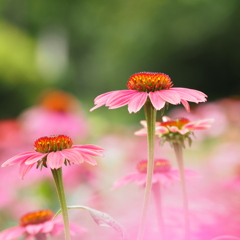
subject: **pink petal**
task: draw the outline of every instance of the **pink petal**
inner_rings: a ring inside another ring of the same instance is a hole
[[[181,101],[180,95],[176,92],[172,91],[169,89],[167,90],[162,90],[158,91],[159,94],[163,100],[170,103],[174,105],[180,104],[180,99]]]
[[[188,102],[182,99],[181,102],[187,111],[188,112],[190,112],[190,107]]]
[[[92,165],[97,165],[97,162],[92,158],[86,154],[82,154],[84,161]]]
[[[139,173],[131,173],[125,176],[126,177],[121,178],[115,182],[112,188],[112,189],[116,189],[117,188],[125,185],[134,181],[138,179],[138,177]]]
[[[12,227],[14,228],[10,228],[5,230],[0,233],[0,240],[9,240],[16,239],[22,235],[24,232],[25,234],[25,228],[21,227]]]
[[[19,177],[22,179],[24,179],[25,176],[31,169],[35,164],[27,165],[23,162],[20,164],[19,171]]]
[[[25,162],[26,165],[30,165],[35,163],[45,157],[48,153],[43,153],[35,152],[35,154],[28,158]]]
[[[47,165],[52,169],[57,169],[62,167],[64,163],[65,157],[60,153],[62,152],[58,151],[56,152],[50,152],[47,157]]]
[[[143,128],[139,130],[134,132],[134,135],[139,136],[146,136],[147,134],[147,129],[145,128]]]
[[[76,146],[75,145],[74,150],[79,152],[80,154],[84,153],[94,156],[104,156],[102,152],[102,150],[98,150],[92,149],[89,147],[85,147],[84,145],[82,146]]]
[[[94,103],[96,106],[89,110],[91,111],[95,110],[95,109],[100,107],[106,104],[107,101],[110,95],[114,93],[116,91],[111,91],[113,92],[109,92],[102,94],[95,98]]]
[[[79,152],[74,149],[65,149],[60,152],[63,157],[72,162],[75,164],[80,164],[84,162],[82,161],[84,161],[82,156],[80,152]]]
[[[29,225],[25,226],[25,228],[26,232],[30,234],[31,235],[37,235],[35,234],[40,233],[43,227],[43,225],[41,224],[35,224],[33,225]]]
[[[157,126],[155,130],[156,134],[160,134],[158,133],[162,134],[165,134],[169,132],[168,128],[167,127],[159,126],[158,128]]]
[[[135,113],[137,112],[142,108],[146,101],[148,96],[147,92],[136,92],[132,97],[129,102],[128,107],[129,114],[130,113],[134,112]]]
[[[53,230],[54,224],[55,223],[51,220],[50,220],[48,221],[47,221],[42,224],[42,228],[41,232],[44,233],[49,233]]]
[[[149,93],[149,97],[155,109],[158,110],[162,109],[165,105],[166,100],[165,102],[161,97],[159,93],[159,91],[154,91],[156,92],[151,92]]]
[[[106,104],[109,108],[109,109],[113,109],[121,107],[127,105],[132,97],[136,95],[139,92],[135,90],[120,90],[122,91],[117,91],[114,95],[110,96]]]
[[[197,103],[200,102],[205,102],[206,100],[207,95],[200,91],[192,89],[184,88],[171,88],[172,91],[176,91],[180,96],[182,99],[193,102]]]
[[[23,161],[24,161],[30,157],[36,154],[36,152],[24,152],[26,153],[22,153],[12,157],[2,164],[2,167],[4,167],[20,163]]]
[[[99,152],[104,151],[106,150],[96,145],[92,145],[88,144],[90,145],[73,145],[72,148],[80,148],[89,149],[97,151],[101,151]]]

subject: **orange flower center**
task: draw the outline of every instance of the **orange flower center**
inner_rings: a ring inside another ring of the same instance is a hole
[[[154,173],[159,173],[168,172],[171,168],[171,166],[168,160],[162,159],[156,159],[154,162]],[[147,173],[147,165],[148,161],[146,160],[142,160],[144,161],[140,161],[137,165],[137,170],[141,173]]]
[[[142,73],[137,73],[132,75],[129,79],[127,84],[127,88],[131,90],[136,90],[141,92],[143,91],[148,92],[152,92],[160,90],[168,89],[172,87],[173,85],[169,76],[165,74],[161,73],[141,72]]]
[[[29,213],[23,216],[20,220],[20,226],[24,226],[23,227],[28,225],[44,223],[45,222],[52,219],[54,215],[52,211],[50,210],[43,210],[41,211],[40,211]]]
[[[179,129],[182,129],[183,126],[190,122],[188,119],[184,118],[179,118],[181,119],[172,120],[164,122],[161,122],[160,125],[165,127],[169,127],[167,126],[171,127],[175,126],[176,127]]]
[[[57,136],[43,137],[36,140],[34,144],[34,150],[38,152],[45,153],[60,151],[64,149],[68,149],[72,147],[73,144],[72,139],[64,135],[59,135]]]

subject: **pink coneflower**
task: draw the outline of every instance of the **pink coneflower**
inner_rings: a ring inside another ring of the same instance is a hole
[[[205,102],[207,96],[203,93],[199,91],[193,89],[183,88],[172,88],[173,84],[169,76],[163,73],[140,72],[132,75],[129,79],[127,85],[128,90],[123,90],[113,91],[102,94],[95,98],[94,102],[96,106],[89,111],[91,111],[104,105],[112,109],[118,108],[123,106],[128,105],[128,109],[129,113],[136,113],[141,109],[149,98],[154,108],[157,110],[164,108],[165,104],[168,103],[175,105],[182,103],[188,112],[190,109],[188,102],[193,102],[197,103],[201,102]]]
[[[155,127],[155,134],[161,138],[163,139],[163,141],[175,142],[177,141],[182,144],[186,139],[191,143],[190,135],[192,135],[194,130],[202,130],[207,129],[211,127],[211,123],[215,120],[211,119],[206,119],[192,122],[186,118],[172,119],[168,117],[164,116],[163,118],[163,122],[156,122]],[[147,134],[147,122],[145,121],[140,121],[140,122],[144,128],[140,129],[140,130],[135,132],[135,135],[142,136],[148,135]]]
[[[165,159],[155,159],[154,162],[154,172],[153,176],[152,181],[153,184],[158,183],[162,186],[167,186],[170,184],[180,180],[179,171],[175,169],[171,169],[171,165],[169,161]],[[143,160],[138,163],[136,169],[137,167],[137,172],[135,172],[131,173],[120,179],[115,182],[113,188],[117,188],[132,182],[134,182],[142,186],[145,186],[146,182],[147,166],[147,160]],[[190,170],[185,170],[185,173],[187,177],[196,177],[197,175],[194,171]]]
[[[63,233],[64,228],[63,223],[58,219],[53,219],[54,213],[50,210],[41,210],[43,211],[32,212],[27,214],[22,217],[21,217],[20,221],[19,226],[13,227],[5,230],[0,233],[0,240],[13,240],[17,239],[22,236],[24,236],[26,240],[39,239],[47,239],[47,235],[58,236],[62,231]],[[73,224],[70,225],[72,235],[75,235],[76,232],[85,232],[85,230],[78,227]]]
[[[29,172],[34,165],[37,164],[37,168],[48,167],[52,169],[58,169],[65,165],[73,163],[76,164],[80,164],[86,162],[92,165],[97,165],[96,161],[90,156],[103,156],[103,149],[95,145],[73,145],[71,138],[63,135],[57,135],[59,136],[42,137],[35,141],[34,148],[35,151],[22,153],[15,156],[9,159],[1,165],[4,167],[16,164],[20,164],[19,175],[23,179],[25,175]]]

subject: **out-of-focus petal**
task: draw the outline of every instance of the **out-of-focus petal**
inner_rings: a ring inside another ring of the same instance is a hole
[[[23,227],[12,227],[14,228],[10,228],[5,230],[0,233],[0,240],[11,240],[19,238],[24,232],[25,234],[25,228]]]
[[[40,233],[43,227],[43,225],[41,224],[31,224],[33,225],[29,225],[25,226],[25,229],[28,234],[33,235],[37,235],[35,234]]]

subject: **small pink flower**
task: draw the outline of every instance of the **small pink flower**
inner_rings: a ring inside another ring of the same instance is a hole
[[[199,91],[193,89],[183,88],[172,88],[173,85],[169,76],[165,74],[161,73],[141,72],[132,75],[129,79],[127,85],[128,90],[123,90],[113,91],[102,94],[95,98],[94,102],[96,106],[89,111],[91,111],[104,105],[111,109],[115,109],[123,106],[128,105],[128,109],[129,113],[136,113],[141,109],[148,99],[150,100],[154,108],[157,110],[164,108],[165,104],[168,103],[175,105],[182,103],[188,112],[190,109],[188,101],[197,103],[201,102],[205,102],[207,96],[203,93]]]
[[[29,152],[25,152],[17,155],[9,159],[1,165],[4,167],[16,164],[20,164],[19,175],[23,179],[26,174],[30,171],[33,166],[37,163],[37,167],[49,167],[52,169],[56,169],[61,168],[63,165],[72,164],[70,163],[79,164],[86,162],[92,165],[97,165],[96,161],[90,156],[103,156],[103,149],[95,145],[73,145],[71,138],[63,135],[57,135],[59,136],[42,137],[35,141],[34,148],[35,151]]]
[[[0,233],[0,240],[13,240],[17,239],[21,236],[24,236],[26,240],[31,240],[36,238],[34,237],[40,237],[35,239],[46,239],[43,237],[45,237],[49,234],[53,236],[57,236],[58,235],[62,232],[64,231],[64,226],[62,222],[61,223],[59,219],[52,219],[54,215],[52,211],[50,210],[43,210],[41,211],[40,211],[29,213],[25,215],[21,218],[19,226],[13,227],[5,230]],[[87,231],[71,223],[70,226],[72,236],[73,235],[74,235],[78,232],[83,232]]]
[[[169,161],[164,159],[156,159],[154,162],[154,172],[152,182],[153,184],[158,183],[163,186],[167,186],[170,184],[180,180],[179,171],[177,170],[171,169],[171,166]],[[142,160],[144,161],[140,161],[137,165],[137,172],[131,173],[122,178],[115,182],[113,188],[117,188],[132,182],[135,182],[140,185],[145,186],[146,182],[147,166],[147,160]],[[185,170],[186,177],[194,177],[198,175],[194,172],[195,171],[190,170]]]
[[[172,133],[178,133],[182,135],[184,135],[193,131],[194,130],[202,130],[207,129],[211,127],[211,123],[215,120],[211,119],[207,119],[191,122],[188,119],[184,118],[177,119],[173,120],[168,117],[164,116],[163,118],[163,122],[156,122],[155,129],[155,134],[158,135],[162,135]],[[146,121],[142,121],[140,122],[144,128],[139,130],[135,132],[135,135],[142,136],[148,135],[147,134],[147,125]]]

